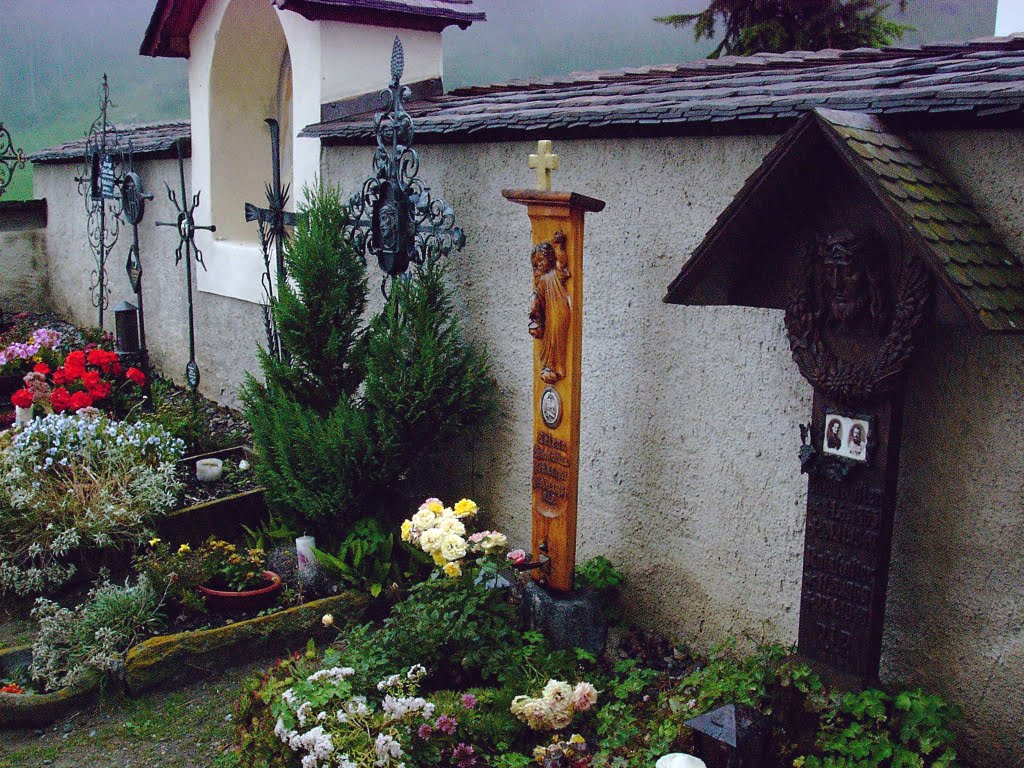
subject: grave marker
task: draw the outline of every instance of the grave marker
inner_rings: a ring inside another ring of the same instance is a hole
[[[528,332],[534,340],[532,511],[533,518],[532,551],[534,563],[549,558],[547,571],[533,570],[534,576],[559,592],[571,592],[574,583],[579,457],[580,401],[582,332],[584,213],[602,211],[605,202],[578,194],[550,191],[550,171],[557,168],[557,156],[551,153],[551,141],[538,143],[538,153],[530,157],[530,167],[538,170],[537,190],[504,190],[502,194],[507,200],[527,206],[531,223],[533,247],[530,254],[533,290],[527,321]]]

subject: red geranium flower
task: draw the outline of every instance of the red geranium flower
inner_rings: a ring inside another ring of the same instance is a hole
[[[144,386],[146,382],[146,376],[141,370],[135,367],[131,367],[125,372],[125,377],[139,386]]]
[[[86,364],[86,356],[84,351],[77,350],[68,354],[64,362],[66,368],[84,368]]]
[[[20,389],[11,396],[11,403],[17,407],[24,408],[28,408],[32,406],[33,402],[33,393],[27,389]]]
[[[57,387],[51,394],[50,399],[53,410],[57,413],[61,413],[67,410],[71,407],[71,396],[67,389],[63,387]]]
[[[101,375],[99,371],[86,371],[81,378],[82,384],[89,389],[93,388],[101,382]]]
[[[44,375],[49,375],[51,372],[51,368],[47,364],[43,363],[39,363],[33,367],[33,371],[40,374]]]
[[[70,407],[75,411],[92,406],[94,402],[93,396],[86,392],[75,392],[70,399]]]
[[[88,393],[96,400],[101,400],[106,398],[110,395],[111,389],[111,383],[104,381],[99,381],[94,385],[88,387]]]

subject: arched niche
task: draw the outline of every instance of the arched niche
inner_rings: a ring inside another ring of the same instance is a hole
[[[249,202],[262,206],[266,205],[265,186],[272,174],[266,117],[274,117],[281,123],[282,178],[287,182],[290,176],[292,149],[292,82],[290,56],[284,31],[273,6],[266,0],[231,0],[225,12],[217,35],[209,83],[211,206],[212,221],[217,225],[217,240],[257,242],[256,225],[244,221],[244,203]]]

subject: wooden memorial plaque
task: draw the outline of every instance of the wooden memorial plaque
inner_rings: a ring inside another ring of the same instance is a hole
[[[581,379],[584,215],[586,211],[599,212],[606,203],[588,196],[543,190],[503,190],[504,198],[527,206],[531,223],[533,247],[530,256],[533,289],[528,316],[524,323],[534,340],[533,386],[532,549],[534,563],[546,556],[551,560],[547,573],[535,569],[533,576],[557,591],[571,591],[574,583],[579,456],[580,398]],[[530,162],[547,181],[551,169],[557,167],[557,156],[550,155],[550,142],[539,146],[540,163]]]

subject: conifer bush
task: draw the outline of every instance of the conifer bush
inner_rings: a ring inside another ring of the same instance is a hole
[[[282,358],[260,351],[263,382],[249,376],[241,391],[257,454],[256,467],[270,507],[309,532],[339,534],[356,520],[371,515],[387,517],[409,506],[400,489],[417,465],[422,466],[457,437],[478,426],[494,407],[494,384],[487,355],[464,338],[442,264],[431,263],[394,282],[392,293],[378,315],[367,320],[368,287],[367,268],[343,234],[348,214],[336,190],[321,187],[307,191],[296,229],[284,252],[290,284],[282,284],[270,308],[281,338]],[[421,495],[420,489],[409,489],[409,497]]]

